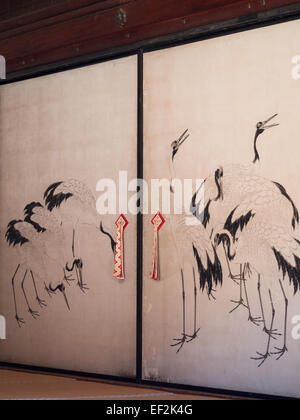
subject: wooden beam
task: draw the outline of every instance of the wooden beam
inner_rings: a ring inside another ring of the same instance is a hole
[[[0,53],[7,59],[7,71],[11,72],[95,52],[131,44],[151,38],[175,33],[205,25],[233,18],[244,16],[284,6],[300,3],[295,0],[255,0],[251,1],[239,0],[132,0],[104,0],[96,2],[91,0],[75,0],[71,2],[57,4],[47,11],[43,9],[33,16],[27,22],[20,17],[16,18],[17,23],[22,20],[23,26],[13,27],[13,20],[0,22]],[[118,14],[121,8],[125,13],[123,22],[118,20]],[[53,10],[61,10],[60,14],[53,15]],[[70,3],[79,7],[70,10]]]

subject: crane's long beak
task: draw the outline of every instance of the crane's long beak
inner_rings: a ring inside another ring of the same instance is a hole
[[[272,124],[270,125],[266,125],[276,117],[279,115],[277,114],[276,114],[274,115],[265,121],[263,122],[262,129],[264,130],[275,127],[281,125],[278,123]]]
[[[188,128],[180,137],[178,140],[178,147],[179,147],[189,138],[190,134],[188,132]]]
[[[66,294],[64,290],[62,290],[62,293],[64,297],[66,304],[70,312],[70,308]]]

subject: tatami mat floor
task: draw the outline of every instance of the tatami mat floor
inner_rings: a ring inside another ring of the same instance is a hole
[[[28,399],[32,400],[57,400],[61,399],[74,400],[221,400],[226,398],[208,396],[204,396],[187,393],[180,393],[176,391],[162,390],[119,384],[114,384],[66,377],[12,370],[0,369],[0,400]]]

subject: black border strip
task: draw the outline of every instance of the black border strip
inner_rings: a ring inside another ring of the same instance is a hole
[[[137,153],[138,157],[137,170],[137,178],[143,178],[143,53],[149,52],[231,34],[289,21],[300,18],[300,2],[293,5],[259,13],[205,26],[175,34],[155,38],[127,46],[65,60],[8,74],[6,81],[0,81],[0,85],[3,85],[86,66],[115,59],[136,55],[138,56],[138,130]],[[121,377],[76,371],[57,369],[19,364],[0,362],[0,367],[22,369],[37,372],[43,372],[81,377],[86,378],[145,385],[149,386],[205,393],[249,398],[275,400],[297,400],[297,398],[245,392],[180,384],[157,382],[142,379],[142,313],[143,291],[143,217],[141,213],[137,217],[137,317],[136,324],[137,328],[136,343],[136,377],[132,378]]]
[[[136,370],[137,382],[141,384],[142,378],[142,357],[143,335],[143,214],[142,211],[137,214],[137,304],[136,347]],[[144,70],[143,65],[143,50],[141,49],[138,53],[138,131],[137,154],[137,179],[143,179],[143,94],[144,90],[143,81],[143,74]],[[140,201],[141,210],[143,207],[143,190],[141,190]]]

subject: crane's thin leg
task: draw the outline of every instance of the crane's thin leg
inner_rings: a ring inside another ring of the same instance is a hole
[[[73,227],[72,242],[72,253],[74,259],[75,257],[75,230]]]
[[[270,351],[270,344],[272,336],[269,334],[267,346],[266,353],[264,354],[257,352],[258,356],[259,357],[254,357],[250,359],[254,360],[261,361],[258,367],[261,367],[267,359],[267,358],[271,356]],[[272,310],[272,316],[270,328],[270,331],[274,330],[273,329],[275,314],[275,310],[272,298],[271,290],[269,288],[269,294]]]
[[[200,328],[197,328],[197,290],[195,273],[194,266],[193,268],[193,272],[194,290],[194,332],[192,336],[188,335],[189,339],[190,338],[187,342],[190,342],[197,338],[198,333],[200,330]]]
[[[246,301],[249,312],[249,316],[248,320],[254,324],[256,326],[260,326],[260,322],[261,324],[263,321],[261,317],[253,317],[251,311],[249,299],[247,289],[246,280],[246,276],[247,264],[245,264],[243,274],[243,280],[245,293]]]
[[[71,310],[69,305],[67,297],[65,291],[64,285],[62,285],[61,292],[63,294],[65,302],[69,311]]]
[[[12,283],[13,293],[15,309],[15,318],[17,322],[19,327],[21,328],[21,324],[25,324],[25,323],[24,319],[19,317],[18,315],[17,306],[15,290],[15,278],[20,267],[20,265],[19,263],[12,278]]]
[[[73,227],[72,238],[72,251],[73,259],[75,259],[75,230]],[[64,271],[64,279],[70,287],[70,282],[75,280],[72,277],[72,275],[67,275],[65,268]],[[79,282],[77,271],[77,268],[76,271],[76,273],[78,284]],[[50,290],[48,287],[48,294],[52,292]],[[70,271],[72,271],[71,269]]]
[[[81,284],[80,283],[77,268],[75,256],[75,230],[73,227],[72,236],[72,248],[73,264],[71,268],[68,267],[68,263],[66,263],[66,265],[67,271],[72,272],[74,269],[75,267],[75,271],[77,279],[77,285]],[[65,267],[63,270],[64,274],[64,279],[67,283],[69,287],[70,286],[70,282],[76,280],[74,279],[73,279],[72,275],[67,275]],[[50,290],[47,286],[46,288],[46,292],[47,291],[50,297],[51,297],[50,293],[54,294],[54,292]]]
[[[270,330],[267,328],[263,305],[261,293],[261,276],[259,273],[258,278],[258,291],[261,309],[262,315],[262,322],[264,325],[263,331],[267,334],[272,338],[276,340],[276,337],[274,336],[278,336],[282,335],[276,332],[277,330],[270,329]]]
[[[74,260],[75,258],[75,230],[73,227],[72,243],[72,253]],[[76,264],[75,266],[75,270],[77,279],[77,283],[80,287],[80,282],[78,273]]]
[[[227,264],[229,272],[229,278],[233,280],[236,284],[240,284],[238,283],[240,282],[236,281],[240,279],[240,276],[236,275],[232,275],[234,274],[232,273],[229,260],[225,246],[224,242],[223,244],[223,247],[224,251]]]
[[[185,292],[184,277],[183,272],[181,269],[182,281],[182,287],[183,303],[183,332],[185,336],[186,330],[186,321],[185,316],[186,318],[185,301]]]
[[[240,288],[240,300],[238,301],[231,300],[231,302],[237,304],[230,312],[230,314],[237,310],[240,306],[242,306],[248,309],[248,308],[245,304],[243,298],[243,292],[242,294],[243,286],[243,281],[244,275],[242,265],[241,263],[240,268],[240,284],[239,282]]]
[[[83,270],[83,263],[81,259],[77,259],[75,262],[76,273],[78,273],[79,278],[78,285],[83,293],[85,293],[85,290],[89,290],[89,289],[85,283],[83,283],[82,268]]]
[[[21,285],[26,302],[28,307],[28,311],[32,316],[35,320],[39,315],[40,314],[36,311],[33,311],[30,306],[26,294],[24,286],[24,284],[27,274],[28,270],[26,270]]]
[[[68,272],[72,272],[75,268],[77,279],[77,284],[83,292],[86,292],[84,291],[89,289],[85,286],[87,285],[83,283],[82,273],[83,263],[81,259],[75,259],[71,267],[68,266],[68,263],[67,263],[65,268]],[[64,269],[64,280],[68,282],[69,281],[73,281],[74,279],[66,277],[66,272]]]
[[[72,244],[72,253],[74,260],[75,258],[75,229],[73,228]],[[75,269],[78,285],[80,284],[79,279],[77,268],[76,264],[75,267]]]
[[[36,295],[36,299],[41,308],[46,307],[47,307],[47,305],[45,301],[40,299],[38,293],[37,289],[36,284],[32,270],[30,270],[31,275],[35,291]]]
[[[284,298],[285,304],[285,312],[284,331],[284,345],[281,349],[277,347],[274,348],[279,351],[275,352],[271,353],[278,356],[276,360],[279,360],[287,351],[288,353],[287,344],[287,326],[288,306],[288,300],[285,293],[283,285],[280,279],[279,280],[280,284]]]
[[[185,293],[184,276],[183,271],[181,268],[182,287],[182,292],[183,312],[183,329],[182,338],[177,339],[173,339],[173,341],[177,341],[177,343],[171,345],[171,347],[174,347],[179,346],[178,350],[177,348],[177,353],[179,353],[183,346],[185,342],[187,342],[188,335],[187,337],[186,332],[186,312],[185,297]]]
[[[80,281],[80,288],[83,293],[86,291],[84,290],[89,290],[89,289],[85,283],[83,283],[83,274],[82,276],[83,263],[81,259],[78,259],[76,263],[76,265],[78,269]]]

